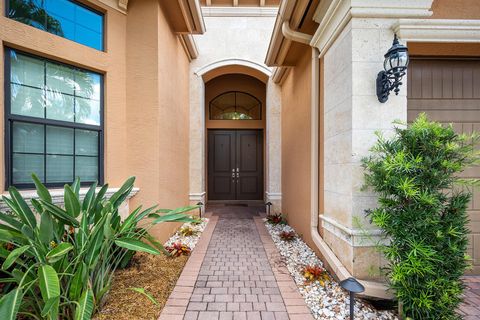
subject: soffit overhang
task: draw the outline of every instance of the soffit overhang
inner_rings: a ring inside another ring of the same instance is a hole
[[[290,0],[283,0],[278,14],[267,55],[266,62],[267,66],[287,67],[294,66],[306,46],[299,43],[293,42],[286,38],[282,32],[282,25],[285,21],[289,21],[290,29],[313,35],[310,45],[319,49],[322,56],[346,25],[353,18],[380,18],[397,19],[408,18],[419,19],[428,17],[432,15],[431,7],[434,0],[409,0],[395,1],[373,0],[326,0],[312,1]],[[312,20],[309,25],[313,26],[314,30],[301,30],[296,24],[303,13],[303,21]],[[309,7],[305,6],[305,2],[311,2]]]
[[[319,24],[312,19],[320,0],[283,0],[280,5],[279,11],[276,19],[265,62],[269,66],[294,66],[300,55],[309,46],[305,44],[293,41],[285,36],[285,21],[287,24],[287,28],[294,32],[304,33],[306,36],[313,35]]]
[[[205,26],[200,6],[199,0],[168,0],[170,1],[159,0],[162,7],[165,10],[166,16],[174,31],[175,32],[181,34],[203,34],[205,31]]]

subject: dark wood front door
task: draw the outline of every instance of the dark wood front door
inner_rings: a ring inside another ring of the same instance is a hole
[[[208,196],[209,200],[263,200],[263,138],[261,130],[208,130]]]

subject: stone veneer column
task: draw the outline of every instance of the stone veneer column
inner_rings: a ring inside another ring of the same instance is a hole
[[[205,145],[205,120],[204,83],[203,78],[195,73],[191,73],[190,80],[190,126],[189,130],[190,134],[190,148],[189,146],[190,158],[189,174],[190,178],[190,204],[194,205],[199,202],[206,203],[205,176],[205,166],[206,162]]]
[[[281,94],[279,86],[270,79],[269,80],[266,86],[267,93],[266,96],[266,110],[265,114],[266,118],[266,146],[265,150],[266,156],[265,162],[266,166],[265,200],[273,204],[272,212],[281,212],[281,129]]]
[[[393,94],[385,104],[379,103],[376,94],[376,74],[383,69],[383,56],[392,44],[394,34],[391,29],[395,19],[370,19],[352,18],[329,49],[324,56],[324,119],[325,133],[324,148],[325,152],[324,165],[324,212],[320,220],[324,229],[324,239],[352,275],[365,279],[372,278],[371,269],[381,264],[380,256],[372,247],[373,242],[365,236],[364,229],[373,229],[365,218],[365,210],[376,206],[376,196],[360,190],[363,184],[363,170],[361,166],[361,159],[369,154],[369,150],[376,140],[375,131],[381,131],[387,135],[391,133],[393,126],[392,122],[396,120],[407,121],[406,77],[404,78],[399,96]]]

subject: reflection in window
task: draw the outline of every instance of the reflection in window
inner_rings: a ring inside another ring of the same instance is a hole
[[[103,50],[103,14],[97,12],[71,0],[8,0],[8,17],[23,23],[68,39],[93,48],[99,50]]]
[[[210,120],[261,120],[261,112],[262,114],[261,102],[255,97],[245,92],[231,91],[222,94],[216,97],[210,102],[209,111],[209,116]]]
[[[10,72],[10,77],[7,103],[8,131],[11,137],[11,146],[6,152],[10,154],[9,161],[9,184],[28,188],[32,183],[31,174],[36,173],[43,182],[50,186],[61,185],[72,182],[77,175],[84,182],[101,181],[100,166],[102,153],[100,149],[102,132],[101,121],[101,91],[102,75],[66,65],[8,50],[7,68]]]

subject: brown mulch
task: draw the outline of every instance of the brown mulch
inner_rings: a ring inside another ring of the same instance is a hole
[[[160,312],[163,308],[188,258],[187,256],[182,256],[173,258],[162,255],[155,256],[143,253],[137,253],[134,257],[129,267],[125,269],[116,271],[112,286],[106,302],[99,313],[95,315],[94,320],[154,320],[158,319]],[[142,288],[158,302],[158,306],[154,304],[144,295],[129,289],[130,288]]]

